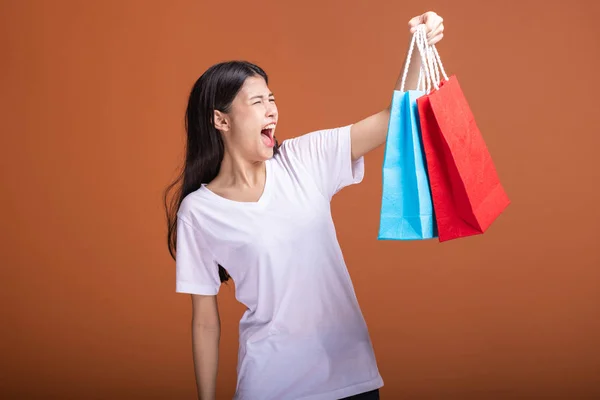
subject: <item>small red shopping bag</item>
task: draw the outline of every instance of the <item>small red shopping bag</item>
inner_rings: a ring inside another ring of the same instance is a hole
[[[428,54],[437,56],[437,61],[446,80],[442,80],[432,92],[417,99],[421,130],[440,242],[463,237],[484,233],[511,202],[502,186],[490,154],[470,108],[456,77],[452,75],[449,79],[445,74],[435,48]],[[437,64],[435,58],[430,65]],[[436,77],[432,72],[431,77]]]

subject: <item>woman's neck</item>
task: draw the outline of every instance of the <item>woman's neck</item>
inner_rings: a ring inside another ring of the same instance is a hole
[[[266,172],[266,166],[264,161],[254,162],[245,160],[241,157],[236,157],[226,152],[222,161],[218,175],[210,184],[211,188],[234,189],[260,188],[262,190],[265,182]]]

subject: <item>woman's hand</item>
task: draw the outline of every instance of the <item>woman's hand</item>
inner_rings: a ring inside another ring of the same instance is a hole
[[[427,37],[429,45],[434,45],[442,39],[444,35],[444,31],[443,18],[434,12],[429,10],[428,12],[410,19],[409,24],[409,30],[412,35],[416,30],[418,25],[424,24],[426,27]]]

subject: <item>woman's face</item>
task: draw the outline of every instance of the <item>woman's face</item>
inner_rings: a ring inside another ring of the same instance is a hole
[[[249,161],[263,161],[272,157],[275,143],[275,128],[278,118],[278,113],[274,97],[263,78],[259,76],[248,77],[232,103],[230,110],[226,116],[228,125],[226,130],[222,130],[227,150],[240,156]]]

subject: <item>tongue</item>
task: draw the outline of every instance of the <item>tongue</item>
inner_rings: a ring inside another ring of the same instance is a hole
[[[269,147],[273,146],[273,140],[270,136],[268,132],[269,131],[262,131],[261,134],[262,139],[264,144]]]

